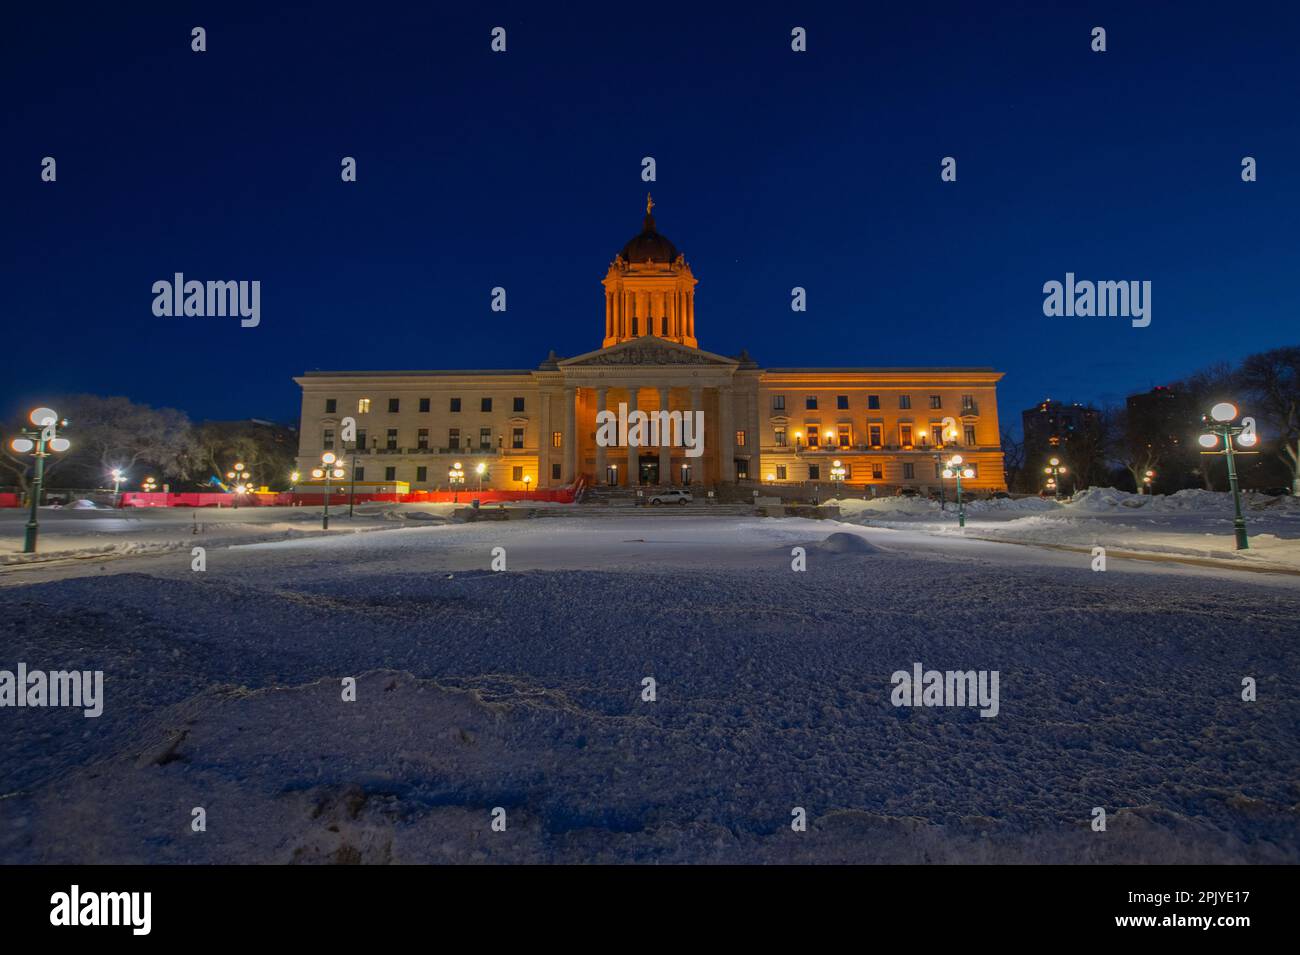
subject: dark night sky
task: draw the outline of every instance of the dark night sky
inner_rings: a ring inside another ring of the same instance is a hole
[[[657,158],[656,220],[695,268],[700,346],[772,365],[991,365],[1005,371],[1000,404],[1005,424],[1042,397],[1106,402],[1222,359],[1298,341],[1296,261],[1300,201],[1299,15],[1295,4],[896,4],[548,4],[44,4],[7,9],[0,49],[5,108],[0,119],[1,410],[8,412],[71,390],[123,395],[204,417],[297,419],[295,375],[307,369],[535,367],[551,349],[568,356],[600,346],[603,272],[643,217],[642,155]],[[243,330],[236,319],[153,317],[151,284],[179,270],[196,279],[261,279],[262,325]],[[1083,278],[1152,280],[1153,324],[1141,330],[1118,318],[1044,318],[1042,284],[1069,271]],[[788,309],[793,285],[809,289],[806,318]],[[789,52],[791,26],[808,28],[810,52]],[[342,156],[358,158],[359,183],[339,182]],[[939,159],[957,157],[958,183],[939,182]],[[207,27],[209,52],[190,52],[190,27]],[[1242,156],[1258,158],[1260,182],[1240,182]],[[492,26],[508,28],[508,53],[489,52]],[[1089,32],[1105,25],[1110,52],[1091,53]],[[509,311],[489,311],[490,288],[507,288]],[[40,159],[57,158],[58,183],[40,182]]]

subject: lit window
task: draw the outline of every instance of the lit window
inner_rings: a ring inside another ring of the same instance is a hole
[[[737,447],[745,447],[746,432],[742,430],[735,431],[735,443]]]
[[[913,445],[912,424],[900,424],[900,444],[906,447]]]
[[[554,431],[552,435],[552,447],[557,448],[561,448],[563,445],[563,433],[560,431]]]
[[[777,427],[775,430],[775,444],[779,447],[785,447],[787,443],[786,434],[786,429],[783,427]]]
[[[370,412],[371,400],[368,398],[359,398],[357,409],[358,413],[366,413]]]

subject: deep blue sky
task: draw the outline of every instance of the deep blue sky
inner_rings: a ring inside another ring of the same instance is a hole
[[[51,2],[8,8],[0,45],[0,216],[1,410],[10,411],[70,390],[122,395],[207,417],[297,418],[295,375],[307,369],[534,367],[551,349],[568,356],[599,347],[604,322],[600,278],[642,219],[641,156],[656,157],[657,224],[686,254],[698,277],[697,326],[701,347],[771,365],[991,365],[1007,372],[999,400],[1005,425],[1042,397],[1106,402],[1224,358],[1300,341],[1296,262],[1300,199],[1300,17],[1294,4],[728,4],[69,4]],[[195,279],[261,279],[262,326],[243,330],[234,319],[154,318],[150,285],[178,270]],[[1153,324],[1136,330],[1124,319],[1043,317],[1041,286],[1070,270],[1087,279],[1151,279]],[[806,320],[788,309],[793,285],[809,289]],[[810,52],[789,52],[791,26],[808,28]],[[343,155],[359,159],[359,183],[339,182]],[[508,53],[489,52],[490,28],[508,28]],[[1240,182],[1241,156],[1258,158],[1259,182]],[[958,183],[939,182],[942,156],[958,158]],[[509,311],[489,311],[490,288],[507,287]],[[1090,52],[1090,29],[1107,27],[1109,52]],[[190,52],[192,26],[207,27],[208,53]],[[58,183],[38,180],[44,155],[58,159]]]

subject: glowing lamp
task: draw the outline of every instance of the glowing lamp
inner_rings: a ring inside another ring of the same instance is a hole
[[[55,424],[58,419],[57,414],[54,410],[44,407],[39,407],[31,412],[29,416],[32,423],[39,427],[44,427]]]
[[[11,441],[12,449],[21,453],[26,453],[32,451],[36,445],[32,440],[25,438],[16,438]]]
[[[1236,418],[1238,413],[1237,407],[1228,402],[1221,402],[1211,407],[1210,414],[1215,421],[1222,422],[1227,422]]]
[[[1206,448],[1213,448],[1217,446],[1218,442],[1218,436],[1214,434],[1201,434],[1198,439],[1200,445]]]

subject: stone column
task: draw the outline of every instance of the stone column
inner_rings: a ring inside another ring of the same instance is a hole
[[[572,483],[576,478],[577,454],[576,409],[577,388],[573,386],[566,386],[564,390],[565,420],[563,437],[564,451],[564,483]]]
[[[718,388],[719,412],[719,428],[720,434],[718,444],[720,456],[720,478],[722,482],[732,483],[735,479],[734,460],[735,456],[733,414],[733,390],[729,385]]]
[[[596,484],[603,485],[606,481],[607,462],[606,457],[606,447],[597,440],[595,453],[596,457]],[[600,386],[596,388],[597,396],[597,416],[601,412],[606,410],[607,386]],[[598,438],[600,429],[598,424],[597,429]]]
[[[613,307],[613,294],[607,292],[605,298],[605,321],[606,329],[605,334],[607,338],[611,337],[612,331]]]
[[[706,434],[698,437],[704,441],[703,447],[704,453],[701,457],[687,459],[690,467],[690,485],[697,487],[702,484],[704,464],[711,450],[707,437],[707,426],[705,427]],[[703,391],[701,385],[692,385],[690,392],[690,412],[703,411]]]
[[[667,433],[661,432],[659,450],[659,484],[672,486],[674,482],[671,472],[672,436],[670,428]],[[666,386],[658,387],[660,408],[664,412],[670,411],[670,388]]]
[[[636,486],[639,476],[639,460],[640,448],[632,445],[631,440],[632,428],[629,422],[629,442],[627,448],[627,473],[626,486],[631,487]],[[628,390],[628,414],[630,418],[632,412],[637,410],[637,389],[636,385],[629,385]]]
[[[538,471],[536,487],[541,488],[550,487],[551,473],[549,456],[550,450],[550,431],[549,414],[550,394],[544,387],[539,390],[538,429]]]

